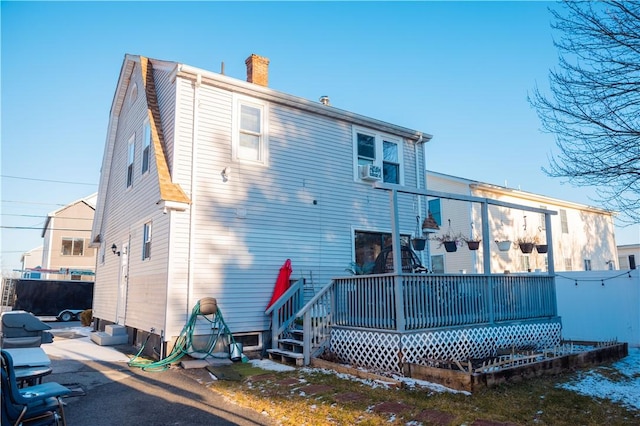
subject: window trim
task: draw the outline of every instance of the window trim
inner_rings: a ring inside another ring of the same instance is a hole
[[[268,136],[269,132],[268,125],[268,104],[260,101],[256,99],[239,95],[234,95],[233,100],[232,129],[232,160],[238,162],[268,166],[269,162]],[[241,110],[242,106],[247,106],[260,110],[260,125],[258,159],[256,160],[240,157]]]
[[[377,131],[357,126],[352,126],[352,133],[353,157],[354,181],[366,183],[370,184],[370,182],[361,178],[361,165],[359,164],[358,145],[358,134],[370,136],[374,138],[375,148],[373,163],[372,164],[378,166],[382,171],[383,175],[381,181],[384,182],[384,142],[393,143],[397,145],[398,163],[398,185],[404,185],[405,178],[404,145],[404,138]]]

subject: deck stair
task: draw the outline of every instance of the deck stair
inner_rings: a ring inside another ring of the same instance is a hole
[[[269,359],[286,364],[294,364],[297,366],[303,366],[304,357],[303,350],[304,345],[303,338],[303,331],[297,328],[289,329],[291,336],[291,338],[279,339],[277,348],[268,349]]]

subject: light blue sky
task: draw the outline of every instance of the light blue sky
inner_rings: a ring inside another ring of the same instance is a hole
[[[544,175],[541,169],[554,149],[553,136],[541,133],[538,118],[526,99],[536,85],[546,87],[549,69],[557,65],[557,53],[553,46],[548,2],[329,2],[307,3],[299,2],[203,2],[185,3],[163,2],[1,2],[2,165],[2,271],[18,268],[21,254],[42,244],[41,231],[48,212],[95,192],[97,188],[111,103],[125,53],[180,62],[217,72],[225,63],[225,75],[246,79],[245,60],[252,52],[270,58],[269,87],[314,101],[327,94],[333,106],[435,135],[428,145],[428,169],[589,205],[595,192],[591,189],[575,188]],[[640,242],[639,227],[615,230],[619,245]],[[5,176],[25,177],[58,182],[9,178]],[[36,229],[10,229],[6,227],[32,227]]]

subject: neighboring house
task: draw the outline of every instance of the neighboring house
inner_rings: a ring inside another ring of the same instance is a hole
[[[40,279],[82,280],[93,281],[95,272],[96,256],[96,249],[90,247],[92,222],[94,217],[97,193],[76,201],[48,214],[42,233],[44,241],[41,259],[39,263],[42,269]]]
[[[431,171],[427,171],[427,187],[431,190],[497,200],[555,211],[556,215],[550,216],[553,236],[554,265],[555,272],[617,269],[615,262],[618,257],[614,232],[613,213],[606,210],[513,189]],[[547,255],[538,253],[535,249],[531,254],[523,254],[516,243],[522,236],[537,238],[539,243],[545,243],[545,215],[494,206],[489,211],[489,240],[493,246],[496,240],[509,240],[513,242],[510,250],[493,254],[491,258],[491,270],[517,272],[548,271]],[[451,225],[451,231],[467,236],[482,234],[481,213],[478,204],[431,197],[428,202],[430,212],[440,227],[435,235],[446,233]],[[436,242],[430,241],[431,266],[434,272],[456,273],[462,271],[469,273],[482,272],[482,244],[477,252],[470,250],[462,243],[456,252],[448,253]]]
[[[619,269],[623,270],[628,269],[636,269],[638,262],[640,259],[640,244],[631,244],[627,245],[620,245],[617,247],[618,251],[618,261]]]
[[[125,55],[111,109],[100,180],[92,240],[98,254],[93,313],[99,330],[112,323],[126,325],[135,334],[149,332],[164,345],[178,337],[194,305],[203,297],[215,297],[229,327],[246,348],[259,348],[269,333],[271,318],[265,314],[280,268],[288,258],[292,263],[292,279],[304,278],[308,287],[320,289],[336,276],[344,276],[351,261],[373,262],[384,246],[389,245],[392,230],[389,193],[371,187],[374,181],[399,184],[413,188],[425,188],[425,144],[431,135],[334,108],[325,97],[318,103],[267,88],[269,60],[253,54],[247,60],[247,82],[179,63]],[[418,196],[399,196],[399,230],[406,243],[416,228],[416,216],[425,216],[426,206]]]
[[[41,273],[33,270],[37,268],[41,268],[43,255],[43,246],[38,247],[24,253],[21,257],[21,278],[30,278],[37,279],[41,278]]]

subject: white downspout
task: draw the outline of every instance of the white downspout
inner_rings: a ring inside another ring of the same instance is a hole
[[[192,131],[192,147],[191,170],[191,184],[190,199],[191,201],[189,223],[189,242],[188,265],[188,280],[187,285],[188,287],[186,312],[188,316],[192,309],[192,303],[194,280],[195,252],[195,245],[193,240],[195,235],[195,213],[197,202],[196,203],[197,169],[197,139],[199,119],[198,121],[200,97],[199,90],[201,84],[202,78],[201,74],[197,74],[196,81],[194,85],[193,114]]]

